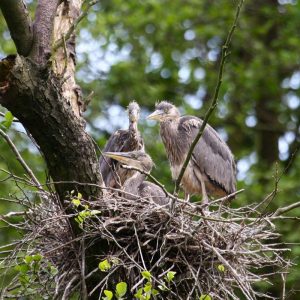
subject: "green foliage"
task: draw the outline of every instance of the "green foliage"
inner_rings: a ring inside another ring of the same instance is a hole
[[[78,213],[76,217],[75,216],[75,221],[78,223],[80,228],[82,228],[84,222],[91,217],[102,213],[98,210],[90,210],[88,205],[84,205],[81,203],[82,195],[81,193],[78,193],[77,196],[73,197],[74,191],[71,191],[71,197],[72,195],[71,202],[75,207],[78,211]]]
[[[225,266],[222,264],[221,264],[217,266],[218,270],[221,272],[225,272]]]
[[[115,298],[119,300],[123,300],[125,298],[122,298],[126,295],[127,291],[127,283],[123,282],[119,282],[116,286],[115,294]],[[108,290],[104,290],[105,297],[102,297],[102,300],[112,300],[114,295],[112,291]]]
[[[17,296],[36,295],[36,299],[41,299],[38,295],[38,290],[44,287],[45,281],[49,282],[51,280],[57,275],[58,271],[52,264],[42,257],[44,256],[38,253],[33,255],[25,255],[22,263],[17,264],[14,268],[18,275],[18,280],[21,288],[16,288],[11,292]],[[48,297],[46,296],[42,299],[51,299],[51,295],[48,295]]]
[[[105,260],[104,260],[100,262],[98,268],[99,266],[99,268],[102,272],[106,272],[110,270],[111,266],[111,265],[106,258]]]
[[[165,279],[168,283],[172,282],[175,276],[176,272],[170,271],[167,273],[167,277],[166,275]]]
[[[117,299],[121,299],[124,295],[125,297],[125,295],[127,291],[127,283],[123,282],[119,282],[116,286],[116,295]]]
[[[113,297],[113,292],[108,290],[104,290],[105,297],[102,297],[103,300],[111,300]]]
[[[4,120],[0,122],[0,128],[2,128],[4,130],[8,130],[11,126],[14,118],[11,112],[9,111],[8,111],[5,113]]]
[[[201,295],[199,299],[200,300],[212,300],[212,297],[210,295],[206,294],[202,295]]]

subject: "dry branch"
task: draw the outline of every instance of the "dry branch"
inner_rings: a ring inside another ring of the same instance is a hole
[[[19,161],[21,165],[24,169],[27,174],[29,175],[33,182],[36,186],[40,187],[40,184],[38,180],[35,176],[33,172],[24,160],[16,147],[12,141],[6,133],[1,129],[0,130],[0,135],[4,138],[11,149],[15,155],[17,160]]]
[[[152,284],[160,293],[157,299],[194,299],[208,293],[213,299],[239,299],[238,293],[242,292],[248,300],[260,298],[254,284],[261,281],[266,281],[273,276],[285,272],[291,263],[283,258],[283,253],[291,249],[277,241],[279,236],[272,222],[276,217],[267,221],[250,207],[234,209],[225,206],[218,210],[216,202],[208,206],[210,214],[201,215],[197,204],[176,202],[174,214],[169,214],[169,209],[142,198],[134,201],[121,197],[121,193],[106,194],[104,201],[96,201],[90,202],[82,200],[82,208],[91,213],[81,222],[82,234],[73,239],[68,222],[74,215],[66,215],[56,201],[56,195],[51,195],[40,204],[31,208],[22,221],[25,233],[22,243],[18,245],[12,257],[16,259],[18,253],[42,254],[45,260],[45,264],[49,263],[58,269],[58,273],[50,280],[45,273],[40,279],[47,287],[47,292],[56,299],[67,298],[82,289],[81,294],[86,297],[85,282],[89,283],[91,276],[98,278],[93,287],[88,288],[89,297],[98,296],[105,289],[114,290],[116,282],[124,281],[128,284],[129,298],[133,300],[133,295],[145,283],[141,275],[142,270],[149,270]],[[174,279],[164,292],[157,287],[166,284],[164,279],[168,271],[177,272]],[[98,246],[92,264],[86,271],[87,258],[95,242]],[[99,262],[107,259],[112,267],[106,272],[101,272],[97,267]],[[38,291],[42,295],[47,295],[44,286]],[[106,249],[101,247],[106,244],[110,246]],[[249,215],[256,221],[248,220]],[[11,291],[5,290],[9,296]],[[81,208],[75,215],[80,214]],[[7,262],[10,266],[12,261]]]
[[[31,20],[25,4],[23,0],[0,0],[0,7],[9,29],[12,38],[16,46],[17,51],[20,55],[27,56],[31,49],[33,41],[33,32]]]

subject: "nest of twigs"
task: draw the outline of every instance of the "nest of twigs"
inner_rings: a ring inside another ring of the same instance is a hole
[[[48,194],[39,205],[32,207],[24,217],[23,223],[26,233],[21,242],[16,245],[13,257],[15,262],[20,265],[20,260],[16,254],[25,253],[32,255],[39,253],[43,257],[39,263],[44,268],[50,268],[53,272],[38,271],[40,283],[34,282],[34,286],[44,298],[68,299],[72,294],[81,293],[97,299],[102,297],[104,289],[113,290],[118,282],[127,282],[126,299],[135,299],[136,292],[145,293],[145,285],[151,286],[152,299],[244,299],[273,298],[257,291],[255,283],[269,280],[276,273],[284,272],[291,263],[283,258],[284,251],[289,251],[278,240],[278,235],[270,217],[259,217],[254,208],[249,206],[236,209],[222,205],[223,201],[213,201],[207,206],[179,201],[175,202],[174,211],[170,213],[170,205],[160,206],[146,199],[132,201],[115,194],[106,194],[102,200],[88,203],[81,199],[75,203],[70,196],[70,206],[73,210],[73,214],[68,214],[58,205],[54,194]],[[4,293],[10,296],[18,284],[20,272]],[[73,224],[78,224],[83,232],[74,236],[69,222],[72,218],[76,220]],[[150,273],[150,279],[142,272],[146,270]],[[99,262],[103,263],[99,270]]]

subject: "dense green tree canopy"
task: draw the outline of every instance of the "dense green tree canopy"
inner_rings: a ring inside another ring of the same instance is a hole
[[[170,179],[169,167],[156,124],[145,120],[145,116],[152,110],[157,100],[167,99],[179,106],[182,113],[202,117],[209,106],[216,83],[221,49],[234,18],[237,1],[220,0],[215,2],[207,0],[191,0],[183,1],[159,0],[135,1],[103,0],[92,7],[77,29],[77,79],[86,99],[93,92],[92,101],[85,113],[88,130],[102,148],[110,134],[117,128],[128,126],[125,108],[131,99],[136,99],[143,109],[140,126],[148,150],[157,166],[153,173],[172,191],[174,187]],[[272,192],[276,181],[280,179],[276,197],[262,209],[262,213],[300,200],[300,158],[297,154],[300,131],[300,35],[300,2],[296,0],[268,0],[264,1],[246,1],[230,49],[230,55],[227,60],[218,105],[210,121],[228,143],[236,158],[238,170],[238,188],[246,188],[233,205],[258,202]],[[10,130],[9,134],[24,157],[42,181],[47,177],[47,170],[38,149],[24,133],[22,126],[16,122]],[[17,174],[23,174],[21,169],[5,142],[0,140],[0,168],[10,170]],[[286,221],[276,225],[283,236],[282,241],[288,243],[299,242],[299,233],[293,229],[299,226],[299,221]],[[15,52],[6,24],[0,16],[0,58]],[[288,277],[289,290],[300,289],[299,267],[295,266]],[[0,182],[0,197],[5,197],[10,193],[21,193],[10,181]],[[17,234],[4,229],[6,224],[2,224],[0,243],[7,241]],[[18,208],[4,201],[0,201],[0,214]],[[291,256],[299,263],[300,246],[293,246]],[[280,296],[281,287],[275,285],[271,288]],[[26,0],[32,10],[37,2]],[[300,212],[299,208],[290,213],[296,217]],[[0,180],[5,179],[8,175],[1,171]],[[298,299],[295,293],[290,299]]]

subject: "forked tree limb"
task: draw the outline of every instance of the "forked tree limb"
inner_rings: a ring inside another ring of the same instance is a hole
[[[27,8],[23,0],[0,0],[0,7],[10,32],[12,38],[15,44],[18,54],[25,56],[27,56],[31,49],[33,41],[33,31],[31,19],[28,12]]]
[[[58,5],[60,4],[62,0],[39,0],[36,10],[34,25],[34,33],[33,44],[32,49],[30,53],[30,58],[34,61],[39,64],[45,64],[50,56],[51,52],[51,46],[53,25],[54,19],[57,9]]]
[[[240,13],[244,0],[239,0],[239,3],[238,3],[234,21],[232,26],[228,34],[225,42],[222,48],[221,55],[221,59],[219,67],[218,77],[216,86],[211,104],[207,112],[206,113],[201,126],[197,135],[191,145],[185,160],[183,164],[178,177],[175,183],[175,187],[174,194],[177,195],[179,190],[180,184],[186,169],[190,160],[195,147],[196,146],[204,131],[210,117],[217,105],[218,101],[219,93],[223,78],[223,72],[226,60],[229,54],[228,51],[231,41],[233,35],[236,28]]]

